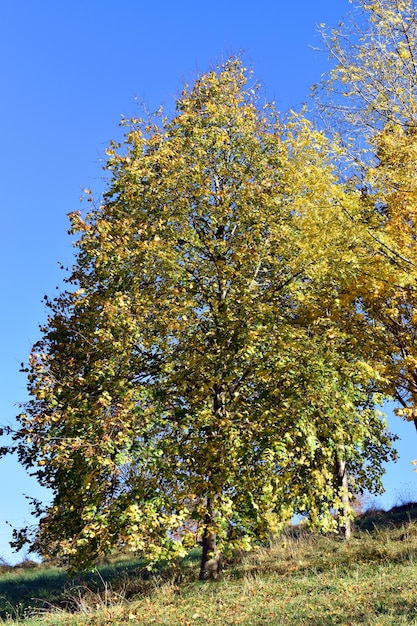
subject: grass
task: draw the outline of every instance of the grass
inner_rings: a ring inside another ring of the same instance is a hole
[[[243,626],[278,625],[299,626],[354,626],[358,625],[381,626],[417,625],[417,506],[397,507],[388,513],[378,512],[358,519],[356,532],[348,543],[334,537],[313,535],[299,528],[291,529],[270,547],[259,549],[228,564],[220,581],[202,583],[196,580],[198,554],[194,553],[176,569],[162,571],[153,577],[144,576],[139,562],[122,560],[102,566],[87,577],[71,579],[60,569],[43,567],[8,571],[0,575],[0,610],[5,624],[23,623],[29,626],[95,626],[136,624],[177,626],[239,624]]]

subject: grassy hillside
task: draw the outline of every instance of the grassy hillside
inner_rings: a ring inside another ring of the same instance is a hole
[[[317,536],[297,528],[291,529],[270,548],[262,548],[227,565],[220,581],[204,583],[196,582],[198,554],[193,554],[175,570],[165,571],[152,577],[146,576],[138,562],[124,560],[105,565],[87,576],[71,579],[59,568],[11,568],[0,575],[0,612],[5,623],[23,622],[29,626],[76,625],[96,626],[128,624],[182,626],[198,624],[259,626],[263,625],[354,626],[360,624],[379,626],[417,625],[417,506],[398,507],[387,513],[376,513],[359,519],[354,537],[348,544],[337,537]]]

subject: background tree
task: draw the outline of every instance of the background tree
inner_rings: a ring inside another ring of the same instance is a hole
[[[378,328],[374,338],[385,346],[387,357],[382,371],[385,378],[390,381],[391,393],[402,406],[397,413],[417,422],[415,409],[417,397],[416,299],[417,255],[415,234],[416,230],[416,155],[415,136],[417,121],[417,74],[416,70],[417,10],[413,0],[378,0],[373,2],[362,0],[359,4],[360,12],[344,21],[337,30],[324,37],[336,65],[322,87],[321,108],[332,125],[339,130],[349,166],[345,172],[357,175],[352,180],[357,183],[362,197],[363,211],[362,220],[367,220],[369,235],[367,245],[372,253],[364,282],[357,291],[358,300],[372,323]]]
[[[383,423],[374,411],[375,367],[359,358],[354,342],[334,343],[319,339],[342,290],[347,293],[359,267],[356,245],[362,235],[349,216],[360,208],[356,194],[346,192],[337,182],[328,159],[328,143],[305,119],[295,117],[282,124],[270,104],[260,105],[258,90],[239,60],[233,59],[184,88],[173,120],[162,117],[128,121],[124,146],[112,144],[108,150],[111,179],[102,203],[83,219],[79,213],[71,214],[72,232],[79,235],[75,264],[68,280],[70,288],[48,303],[50,314],[39,342],[33,347],[28,368],[30,399],[14,439],[21,460],[53,494],[52,504],[41,511],[39,528],[32,539],[24,530],[16,535],[16,546],[29,540],[41,553],[64,556],[73,568],[84,567],[112,549],[130,549],[144,553],[151,563],[184,554],[199,539],[203,546],[200,578],[217,575],[220,555],[227,545],[245,548],[277,531],[298,511],[307,511],[316,526],[330,527],[329,507],[339,506],[340,490],[334,479],[334,463],[338,452],[373,463],[364,443],[368,438],[386,450],[388,444]]]

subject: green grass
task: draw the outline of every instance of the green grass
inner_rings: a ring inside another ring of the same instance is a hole
[[[94,626],[135,624],[176,626],[238,624],[245,626],[271,625],[346,626],[366,625],[381,626],[417,625],[417,523],[414,509],[403,509],[359,519],[354,537],[347,543],[336,537],[319,536],[294,528],[268,548],[262,548],[228,563],[220,580],[203,583],[196,580],[198,569],[196,552],[176,569],[162,571],[153,577],[143,576],[140,562],[122,560],[103,566],[87,577],[71,579],[61,570],[42,568],[9,571],[0,576],[0,606],[5,624],[24,622],[28,626]]]

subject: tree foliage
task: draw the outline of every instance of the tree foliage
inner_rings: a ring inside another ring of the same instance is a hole
[[[385,329],[382,341],[386,348],[385,376],[390,383],[392,393],[403,407],[397,413],[417,422],[416,403],[417,399],[416,294],[417,260],[416,233],[416,175],[417,73],[416,69],[417,13],[413,0],[362,0],[359,4],[361,11],[356,21],[352,16],[325,38],[337,64],[325,84],[327,96],[322,99],[323,108],[335,123],[339,120],[347,150],[355,162],[365,166],[361,174],[362,201],[367,215],[374,240],[374,260],[369,269],[367,282],[360,297],[370,319]]]
[[[283,122],[270,104],[262,104],[258,89],[239,60],[233,59],[202,76],[178,98],[176,116],[126,121],[125,142],[109,146],[107,169],[111,177],[102,204],[85,215],[71,213],[72,233],[77,235],[75,264],[68,279],[69,288],[48,303],[49,318],[31,354],[28,370],[30,395],[15,440],[20,459],[53,494],[52,503],[39,513],[42,519],[31,546],[46,554],[64,556],[73,568],[85,567],[97,557],[114,549],[129,549],[144,553],[151,563],[185,554],[199,539],[203,544],[202,579],[218,568],[218,554],[229,546],[246,548],[276,532],[297,512],[306,513],[317,527],[330,528],[335,524],[328,510],[340,507],[340,490],[335,477],[335,460],[342,455],[353,466],[352,489],[378,488],[382,461],[388,457],[390,441],[374,402],[379,383],[376,362],[361,356],[361,343],[370,339],[370,329],[352,303],[351,290],[361,271],[364,231],[352,217],[362,210],[357,194],[339,185],[328,157],[328,141],[303,118],[293,115]],[[18,546],[29,538],[24,532],[15,536]]]

